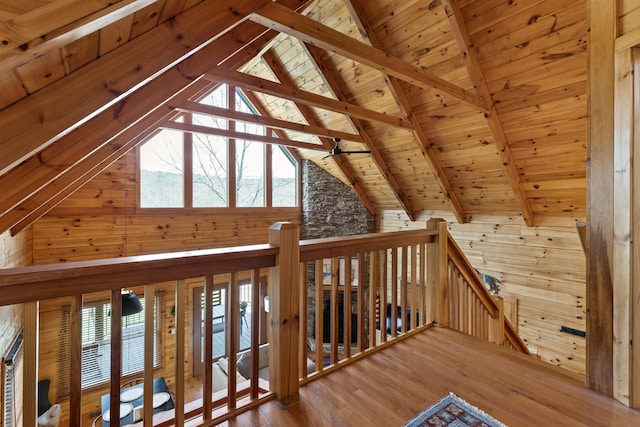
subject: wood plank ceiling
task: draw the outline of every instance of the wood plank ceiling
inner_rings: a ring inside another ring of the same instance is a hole
[[[371,213],[403,209],[411,220],[424,212],[448,210],[462,223],[479,214],[521,215],[529,226],[540,216],[584,218],[586,210],[586,1],[567,0],[514,2],[502,0],[313,0],[240,0],[21,0],[0,0],[0,232],[10,229],[14,234],[42,215],[157,129],[183,126],[173,120],[185,110],[263,123],[278,131],[279,140],[352,186]],[[248,117],[205,107],[196,100],[221,81],[239,87],[267,118]],[[325,157],[338,136],[342,150],[369,150],[369,154],[347,154]]]

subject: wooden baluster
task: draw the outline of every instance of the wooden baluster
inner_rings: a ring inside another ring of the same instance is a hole
[[[228,363],[228,372],[234,373],[237,372],[237,361],[239,330],[238,324],[239,304],[239,293],[238,276],[236,272],[230,274],[227,291],[227,299],[225,309],[225,341],[227,345]],[[237,386],[237,379],[236,375],[228,375],[228,397],[229,399],[228,406],[231,411],[236,408],[237,398],[236,394]],[[251,349],[253,355],[252,359],[256,359],[257,352],[253,352],[254,349]]]
[[[260,273],[259,269],[254,269],[251,273],[251,327],[249,332],[251,333],[251,350],[253,355],[252,360],[253,365],[250,386],[250,394],[252,401],[258,398],[258,382],[259,376],[258,374],[260,361],[259,356],[259,346],[260,344],[258,330],[259,332],[260,310],[261,303],[258,298],[260,291]],[[301,357],[306,358],[306,345],[300,345],[301,353]],[[305,326],[301,341],[306,340],[306,319],[302,324]],[[306,286],[304,286],[304,292],[300,293],[306,298]],[[240,317],[238,323],[244,321]]]
[[[299,356],[299,370],[298,374],[300,378],[306,378],[307,376],[306,362],[307,358],[307,347],[308,303],[307,269],[308,263],[301,263],[299,271],[299,283],[301,284],[300,293],[299,309],[300,315],[299,347],[300,349]]]
[[[408,307],[408,282],[408,246],[401,247],[401,283],[400,281],[401,289],[401,332],[406,334],[407,330],[407,323],[408,317],[407,313]]]
[[[120,289],[111,290],[111,329],[110,362],[111,366],[110,381],[110,419],[115,421],[120,419],[120,383],[122,371],[122,357],[121,353],[122,343],[122,294]]]
[[[38,377],[39,337],[39,301],[24,303],[24,337],[23,352],[24,356],[23,369],[23,424],[26,426],[36,426],[37,412],[37,399],[38,393],[37,389]]]
[[[185,357],[186,313],[186,281],[183,279],[176,281],[175,290],[175,327],[176,331],[175,336],[175,419],[176,425],[184,425],[185,416],[184,415],[184,407],[185,399],[184,395],[185,387]]]
[[[347,357],[351,357],[351,343],[353,339],[351,335],[352,321],[351,315],[352,311],[352,282],[353,278],[351,264],[347,265],[347,259],[349,263],[351,263],[352,255],[347,256],[349,257],[345,257],[345,278],[343,300],[343,335],[344,353]]]
[[[379,272],[378,263],[378,258],[376,252],[368,252],[369,262],[369,331],[368,344],[370,349],[376,346],[376,318],[378,285],[379,281],[378,272]]]
[[[212,275],[206,275],[204,282],[204,361],[203,390],[203,421],[211,420],[213,408],[212,398],[213,390],[212,384],[213,368],[212,364],[213,358],[213,301],[212,297],[214,289],[214,279]],[[192,306],[194,310],[200,310],[199,304],[195,300]]]
[[[83,300],[82,295],[76,295],[71,299],[70,318],[71,327],[70,338],[70,347],[69,386],[70,390],[69,405],[69,425],[82,425],[82,389],[81,378],[82,356],[82,308]]]
[[[364,252],[360,252],[358,255],[358,285],[357,294],[358,302],[357,331],[358,337],[357,341],[358,345],[358,351],[363,352],[365,348],[365,305],[366,307],[365,298],[365,264],[364,260],[365,260]]]
[[[415,329],[418,325],[418,297],[417,288],[419,284],[419,281],[417,277],[417,245],[413,245],[411,248],[411,273],[410,277],[411,289],[411,301],[410,306],[411,312],[411,316],[409,320],[409,325]]]
[[[315,261],[315,268],[316,276],[315,280],[316,284],[315,289],[316,287],[315,297],[316,301],[315,312],[315,342],[316,350],[315,354],[316,362],[316,371],[321,372],[323,369],[323,335],[324,331],[323,324],[324,297],[323,286],[323,260],[320,259]]]
[[[387,327],[386,320],[387,316],[388,288],[388,250],[382,250],[381,253],[382,259],[380,265],[382,276],[380,283],[380,320],[381,342],[386,342],[387,338]]]
[[[338,364],[338,341],[339,321],[338,288],[338,275],[339,261],[337,257],[333,257],[331,260],[331,281],[330,304],[330,332],[331,352],[330,356],[331,364]]]
[[[155,310],[154,303],[154,285],[144,285],[144,299],[145,303],[144,314],[144,370],[143,375],[144,379],[143,383],[144,393],[143,418],[145,426],[153,426],[153,385],[154,363],[154,338],[155,334],[154,319],[154,314]]]
[[[398,297],[398,259],[397,248],[392,248],[391,259],[391,287],[391,309],[390,314],[391,334],[392,338],[397,336],[397,319]]]

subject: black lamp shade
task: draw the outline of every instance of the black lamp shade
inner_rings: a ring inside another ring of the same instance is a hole
[[[134,314],[139,313],[143,310],[141,303],[135,293],[131,292],[129,293],[122,294],[122,316],[126,316]]]

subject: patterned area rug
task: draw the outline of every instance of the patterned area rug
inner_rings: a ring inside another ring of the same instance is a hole
[[[443,427],[447,426],[456,427],[506,427],[506,425],[498,421],[454,394],[449,395],[427,409],[405,425],[405,427]]]

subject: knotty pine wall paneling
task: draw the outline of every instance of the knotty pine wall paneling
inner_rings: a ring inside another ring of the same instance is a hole
[[[509,301],[517,301],[518,319],[518,331],[529,347],[537,351],[540,359],[582,376],[585,372],[585,338],[560,332],[562,325],[584,331],[586,326],[585,285],[586,261],[573,220],[544,218],[535,227],[526,227],[521,218],[491,217],[474,217],[469,224],[459,224],[450,214],[434,212],[422,216],[415,222],[410,222],[402,211],[384,211],[380,218],[378,227],[381,232],[426,228],[426,221],[431,217],[442,217],[448,221],[450,232],[473,266],[482,273],[498,278],[501,282],[500,295]]]

